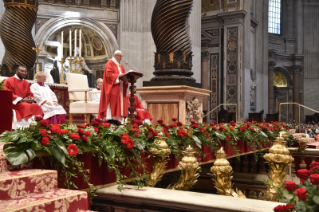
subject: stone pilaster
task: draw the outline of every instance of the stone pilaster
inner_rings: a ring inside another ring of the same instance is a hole
[[[301,66],[297,65],[293,65],[295,66],[292,66],[293,78],[293,102],[300,103],[301,103],[300,94],[300,86],[301,78],[300,74]],[[299,107],[296,105],[294,105],[293,114],[293,119],[297,122],[295,123],[299,123]]]
[[[111,0],[110,3],[110,8],[113,8],[113,10],[116,6],[116,0]]]
[[[208,65],[209,67],[209,52],[207,51],[203,51],[205,52],[201,52],[201,80],[202,88],[207,90],[209,89],[208,86],[209,70]],[[208,111],[208,97],[204,97],[203,102],[203,109],[204,111]]]
[[[275,109],[274,89],[273,78],[273,74],[276,63],[277,62],[271,61],[269,61],[268,64],[268,112],[269,114],[273,114]]]
[[[105,0],[101,0],[101,6],[102,8],[107,6],[107,1]]]

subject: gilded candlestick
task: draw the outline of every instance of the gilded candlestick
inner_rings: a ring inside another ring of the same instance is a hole
[[[70,66],[68,67],[70,67],[69,70],[70,73],[73,73],[72,62],[74,61],[71,56],[70,56],[69,60],[68,58]]]

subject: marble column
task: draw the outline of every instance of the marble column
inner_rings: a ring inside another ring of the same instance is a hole
[[[207,51],[203,51],[205,52],[201,52],[201,80],[202,88],[207,90],[209,89],[208,87],[209,69],[209,52]],[[203,102],[203,109],[204,111],[208,111],[208,101],[209,97],[204,97]]]
[[[300,103],[301,103],[300,98],[300,81],[301,83],[300,76],[301,78],[300,74],[301,66],[297,65],[293,65],[295,66],[292,66],[293,78],[293,102]],[[297,124],[298,122],[299,124],[299,106],[295,105],[294,104],[293,114],[293,118]]]
[[[276,62],[272,61],[269,61],[268,64],[268,112],[269,114],[273,114],[275,109],[274,89],[273,78],[274,66],[275,68]]]

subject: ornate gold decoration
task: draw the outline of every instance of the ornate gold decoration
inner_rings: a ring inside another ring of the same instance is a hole
[[[206,12],[215,10],[219,10],[220,8],[220,1],[218,0],[202,0],[202,12]]]
[[[267,191],[267,200],[273,201],[277,201],[277,190],[276,192],[277,187],[281,187],[284,183],[286,179],[286,172],[285,172],[288,165],[289,164],[294,161],[293,157],[291,156],[289,151],[286,147],[286,142],[283,137],[276,137],[275,141],[272,147],[269,149],[269,153],[265,154],[263,158],[268,161],[270,167],[268,171],[269,182],[270,186]],[[286,134],[283,135],[286,136]]]
[[[69,62],[70,66],[69,64],[70,70],[69,68],[70,73],[73,73],[72,63],[75,59],[76,58],[72,59],[72,57],[69,57],[68,61],[69,59]]]
[[[178,190],[186,190],[184,191],[190,190],[190,189],[197,181],[198,176],[199,178],[199,173],[196,172],[199,170],[199,165],[195,156],[194,157],[194,152],[193,148],[189,146],[189,147],[186,148],[186,151],[184,151],[185,155],[179,163],[178,168],[182,169],[181,170],[181,174],[179,179],[177,183],[172,186],[170,184],[167,188],[167,189]]]
[[[157,145],[157,148],[152,148],[149,150],[151,157],[153,161],[152,171],[150,174],[149,180],[147,183],[148,186],[153,187],[155,186],[157,182],[161,180],[163,175],[165,166],[167,162],[167,157],[170,155],[171,151],[168,147],[167,143],[165,141],[165,137],[164,137],[162,132],[155,137],[154,143]]]
[[[37,62],[36,67],[36,73],[34,75],[34,81],[37,81],[37,76],[36,74],[40,71],[39,66],[39,62],[38,64],[39,59],[38,61],[39,54],[42,50],[43,52],[43,50],[39,48],[39,44],[38,42],[36,48],[34,47],[32,47],[32,51],[33,49],[36,53],[36,64]]]
[[[215,188],[216,188],[219,194],[223,195],[236,197],[241,198],[246,198],[246,196],[240,190],[236,189],[236,192],[233,188],[233,185],[231,181],[233,177],[232,176],[233,171],[231,166],[227,159],[226,158],[226,154],[222,147],[221,149],[217,151],[216,156],[216,160],[210,170],[213,174],[213,176],[212,180],[213,180],[215,184]]]
[[[190,123],[191,120],[193,120],[197,122],[202,122],[202,119],[204,115],[201,109],[201,105],[202,105],[197,98],[193,98],[193,100],[189,101],[186,102],[186,115],[187,123]]]
[[[4,5],[6,9],[1,19],[0,24],[0,36],[4,45],[5,49],[5,54],[2,61],[2,65],[8,66],[9,71],[11,66],[18,65],[24,65],[30,68],[34,65],[36,58],[36,53],[32,49],[35,45],[32,35],[31,31],[36,19],[37,13],[38,1],[25,0],[24,3],[20,3],[4,0]]]
[[[70,62],[70,73],[81,74],[82,74],[82,68],[81,70],[82,62],[83,62],[82,58],[78,57],[74,57],[74,59],[68,59]],[[74,69],[72,69],[72,61],[74,64]],[[77,63],[79,67],[77,70],[76,65]]]
[[[61,69],[60,80],[60,84],[66,84],[65,80],[64,79],[64,71],[63,67],[64,61],[62,57],[60,62],[61,64]]]
[[[274,71],[273,75],[274,85],[274,86],[281,87],[287,87],[288,85],[286,77],[279,71]]]

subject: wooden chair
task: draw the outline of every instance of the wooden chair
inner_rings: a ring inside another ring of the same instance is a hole
[[[84,114],[84,122],[89,124],[90,120],[90,115],[93,114],[97,114],[99,110],[99,104],[100,103],[96,102],[89,101],[89,94],[88,96],[89,91],[88,80],[86,75],[76,74],[70,73],[66,73],[66,75],[68,86],[69,98],[70,102],[69,107],[69,123],[72,124],[73,122],[73,114]]]

